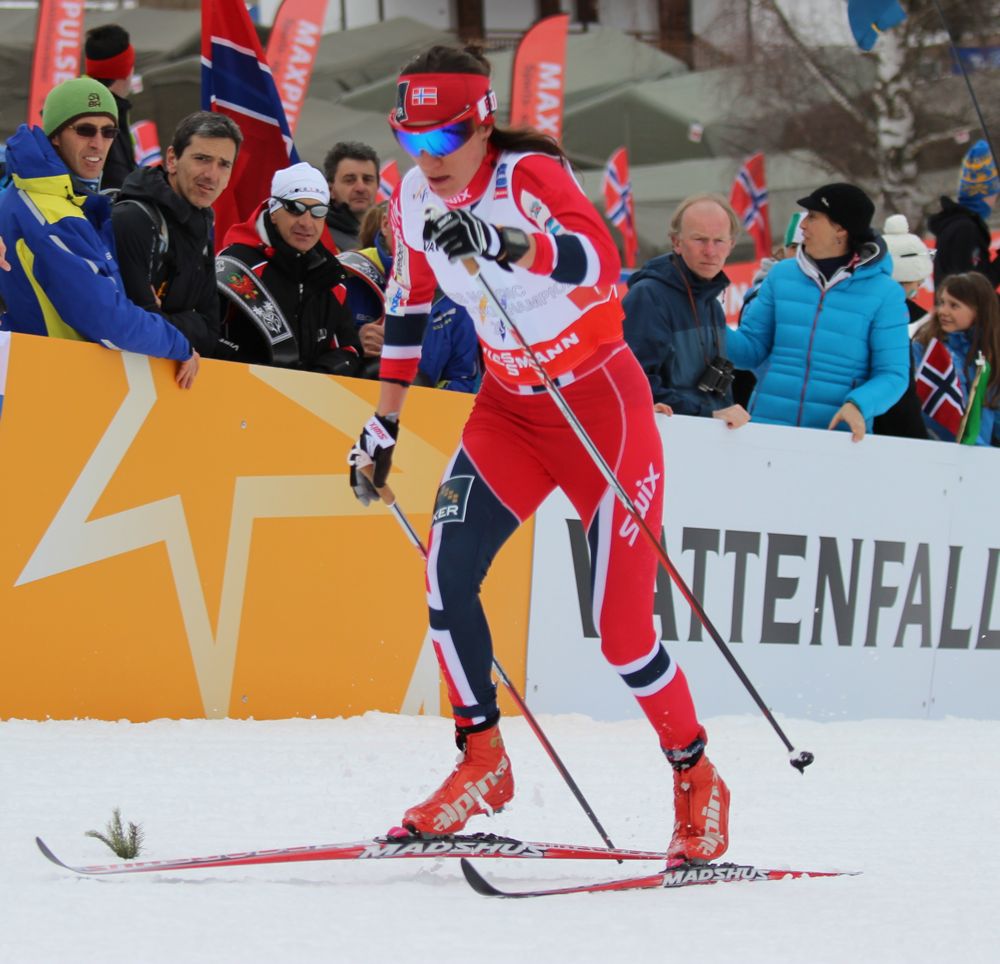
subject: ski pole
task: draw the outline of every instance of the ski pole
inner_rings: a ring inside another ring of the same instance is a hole
[[[494,669],[562,778],[609,849],[616,849],[608,834],[580,789],[513,682],[494,654],[492,661]],[[428,557],[428,551],[401,508],[391,488],[387,485],[378,488],[373,481],[373,470],[370,465],[358,468],[369,480],[379,496],[389,509],[426,564]]]
[[[704,609],[670,559],[660,540],[650,527],[578,419],[557,385],[536,357],[532,349],[481,273],[475,258],[465,258],[462,262],[469,274],[476,278],[494,310],[509,328],[532,368],[541,380],[547,393],[552,399],[628,514],[652,545],[661,563],[694,612],[788,751],[790,764],[801,773],[815,759],[811,751],[796,751],[754,686],[708,617]]]

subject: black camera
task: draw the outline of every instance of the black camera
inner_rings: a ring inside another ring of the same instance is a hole
[[[727,393],[734,379],[734,365],[730,360],[722,356],[716,356],[700,376],[697,387],[700,391],[721,396]]]

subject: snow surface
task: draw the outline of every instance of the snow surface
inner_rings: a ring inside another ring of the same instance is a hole
[[[80,879],[47,863],[34,846],[38,834],[68,863],[105,863],[116,859],[84,831],[104,828],[114,806],[146,830],[145,859],[355,840],[382,832],[439,781],[454,759],[448,720],[374,714],[339,720],[0,723],[0,842],[0,961],[6,962],[143,962],[474,962],[480,964],[611,962],[993,962],[999,959],[1000,827],[1000,721],[781,722],[797,747],[813,750],[817,760],[803,777],[790,767],[775,734],[759,716],[710,719],[711,753],[733,792],[730,859],[764,866],[860,870],[863,876],[511,901],[484,899],[465,885],[457,860],[341,862],[175,872],[114,879]],[[666,846],[671,818],[670,775],[644,722],[600,723],[580,716],[550,716],[542,724],[617,845],[650,849]],[[521,718],[503,721],[520,791],[512,806],[492,820],[478,817],[470,828],[558,842],[599,844],[595,833]],[[623,871],[614,863],[482,860],[477,866],[503,886],[519,887],[543,879],[554,884],[617,876]],[[656,866],[633,862],[623,872],[639,875]]]

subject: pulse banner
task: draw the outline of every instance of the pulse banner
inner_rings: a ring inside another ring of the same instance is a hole
[[[84,8],[83,0],[39,0],[36,35],[26,122],[29,126],[40,125],[42,108],[46,97],[52,88],[62,82],[79,76]]]
[[[550,135],[557,141],[561,140],[565,83],[566,54],[569,14],[559,14],[542,19],[524,34],[518,46],[513,64],[510,126],[515,127],[531,127]]]
[[[275,19],[266,50],[266,55],[286,116],[290,132],[294,135],[300,114],[306,98],[322,36],[322,30],[326,15],[327,0],[284,0]]]

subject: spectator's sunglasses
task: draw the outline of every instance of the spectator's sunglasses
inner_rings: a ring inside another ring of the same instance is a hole
[[[79,123],[66,125],[82,138],[89,139],[94,137],[99,133],[105,140],[114,140],[118,134],[119,128],[113,125],[108,125],[100,127],[92,123]]]
[[[322,219],[326,217],[330,209],[329,205],[320,203],[310,206],[305,204],[301,201],[287,198],[273,197],[272,199],[278,202],[286,211],[294,216],[300,216],[308,212],[313,218]]]

